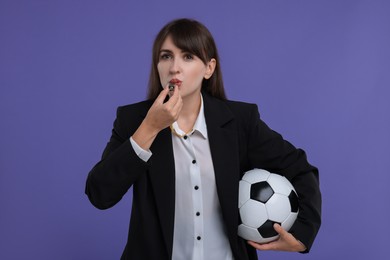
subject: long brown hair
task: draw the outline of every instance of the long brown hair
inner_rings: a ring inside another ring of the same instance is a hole
[[[213,57],[216,61],[216,67],[212,76],[208,79],[203,79],[202,86],[202,90],[217,98],[224,100],[226,99],[220,66],[219,58],[216,45],[212,35],[206,27],[198,21],[189,19],[178,19],[170,22],[163,27],[157,35],[153,45],[152,60],[151,70],[149,80],[147,97],[150,99],[155,99],[159,94],[162,88],[157,68],[157,65],[159,61],[159,54],[161,47],[167,36],[171,37],[174,44],[180,49],[195,55],[199,57],[206,65]]]

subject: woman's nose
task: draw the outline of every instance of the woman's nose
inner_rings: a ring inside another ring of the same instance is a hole
[[[177,60],[179,59],[173,59],[171,63],[170,69],[170,73],[175,74],[179,72],[180,72],[180,61]]]

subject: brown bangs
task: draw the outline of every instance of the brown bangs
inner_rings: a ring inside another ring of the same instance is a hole
[[[178,24],[173,28],[169,34],[174,44],[180,49],[184,51],[195,55],[201,59],[205,65],[212,57],[207,57],[208,55],[203,51],[207,49],[205,38],[206,37],[202,37],[204,32],[202,32],[195,24],[187,23],[185,24]],[[187,28],[192,27],[194,28]]]

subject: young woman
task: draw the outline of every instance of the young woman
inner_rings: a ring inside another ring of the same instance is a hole
[[[121,259],[257,259],[256,249],[308,252],[320,227],[321,199],[317,169],[308,163],[304,151],[296,148],[271,129],[260,119],[256,105],[226,100],[217,50],[212,36],[205,26],[195,20],[179,19],[166,24],[155,38],[149,86],[148,100],[118,108],[111,138],[105,149],[101,160],[89,173],[86,185],[86,192],[92,204],[100,209],[110,208],[118,202],[131,186],[133,187],[133,200],[128,240]],[[298,219],[288,233],[275,223],[274,229],[281,235],[277,241],[262,245],[237,237],[238,217],[238,186],[241,176],[247,171],[254,168],[261,168],[282,174],[292,182],[299,195],[300,207]]]

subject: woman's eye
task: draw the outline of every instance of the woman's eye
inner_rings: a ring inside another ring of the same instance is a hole
[[[161,54],[160,59],[163,60],[167,60],[171,58],[172,56],[169,54]]]
[[[187,60],[193,60],[194,59],[193,55],[189,54],[185,54],[187,55],[184,55],[184,59]]]

